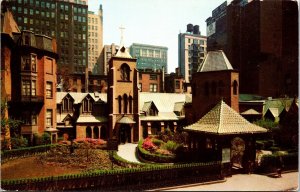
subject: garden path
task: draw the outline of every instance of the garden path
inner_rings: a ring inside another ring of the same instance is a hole
[[[141,163],[138,159],[136,155],[136,150],[137,144],[129,143],[125,143],[127,144],[122,144],[118,146],[118,150],[117,154],[124,159],[131,162],[137,163]]]

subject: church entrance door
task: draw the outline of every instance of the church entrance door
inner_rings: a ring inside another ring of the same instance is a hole
[[[130,125],[126,124],[121,124],[119,132],[119,142],[122,143],[126,143],[131,142],[131,129]]]

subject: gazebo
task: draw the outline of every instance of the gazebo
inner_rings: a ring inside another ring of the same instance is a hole
[[[258,126],[249,122],[238,113],[227,105],[222,99],[218,104],[199,120],[195,123],[183,128],[188,133],[189,137],[188,145],[189,151],[203,161],[221,161],[224,167],[225,175],[231,175],[231,171],[232,167],[237,169],[241,168],[249,172],[254,164],[256,155],[255,142],[256,138],[259,134],[266,133],[267,129]]]

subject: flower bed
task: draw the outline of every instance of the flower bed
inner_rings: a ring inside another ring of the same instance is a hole
[[[147,161],[151,161],[161,163],[169,163],[178,161],[178,157],[177,159],[178,154],[182,151],[183,147],[183,143],[179,140],[177,140],[173,138],[178,138],[178,134],[176,137],[172,134],[166,133],[168,134],[147,137],[146,139],[140,141],[138,145],[138,152],[140,157]]]

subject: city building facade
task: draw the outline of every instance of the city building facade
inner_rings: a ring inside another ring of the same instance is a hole
[[[176,73],[172,73],[168,74],[165,75],[165,92],[168,93],[184,93],[184,79],[182,75],[180,74],[179,69],[180,68],[176,68]]]
[[[198,67],[202,62],[203,61],[206,54],[207,40],[206,36],[202,36],[200,32],[199,27],[198,25],[193,26],[192,24],[188,24],[187,27],[187,32],[185,33],[180,33],[178,36],[178,66],[180,70],[181,75],[184,77],[185,83],[190,83],[192,76],[193,73],[197,72]]]
[[[277,1],[266,1],[234,0],[225,8],[222,3],[222,9],[218,9],[219,13],[215,15],[221,15],[219,19],[214,18],[214,14],[213,16],[207,19],[209,49],[223,49],[232,65],[236,69],[240,71],[240,90],[242,93],[255,94],[267,97],[285,97],[283,96],[293,97],[298,94],[298,34],[298,5],[297,1],[288,0],[288,1],[281,0]]]
[[[21,30],[30,30],[38,34],[44,34],[48,36],[56,38],[57,44],[57,49],[60,54],[60,58],[58,62],[58,69],[67,72],[60,72],[63,73],[85,73],[86,68],[88,65],[88,7],[87,0],[71,0],[67,1],[59,0],[52,1],[42,0],[20,0],[14,1],[10,0],[6,0],[6,3],[12,11],[16,21]]]
[[[16,133],[19,134],[28,139],[29,143],[32,144],[34,134],[40,135],[45,132],[48,132],[51,136],[51,141],[57,141],[56,116],[56,106],[55,102],[56,98],[56,61],[58,58],[55,39],[42,35],[35,34],[31,31],[23,30],[20,32],[13,32],[11,36],[3,31],[1,34],[1,42],[2,46],[1,53],[2,57],[1,62],[1,73],[2,85],[6,85],[2,89],[1,99],[8,104],[8,117],[22,122]]]
[[[165,74],[160,70],[155,71],[151,70],[139,70],[139,84],[138,84],[140,92],[164,92],[164,78]]]
[[[156,70],[164,70],[166,74],[168,70],[167,64],[168,60],[168,49],[167,47],[151,45],[134,43],[130,46],[130,53],[133,57],[137,58],[137,69],[140,70],[145,70],[150,69],[155,71]]]
[[[107,75],[108,73],[109,66],[109,62],[112,56],[114,56],[117,52],[119,48],[119,46],[114,44],[114,43],[110,45],[104,45],[102,53],[103,53],[103,65],[101,65],[100,70],[100,74]]]
[[[88,11],[88,68],[92,73],[93,74],[100,74],[100,66],[103,65],[103,59],[101,58],[102,54],[101,53],[103,49],[103,14],[102,5],[100,5],[98,12],[98,14],[93,13],[95,12]]]

